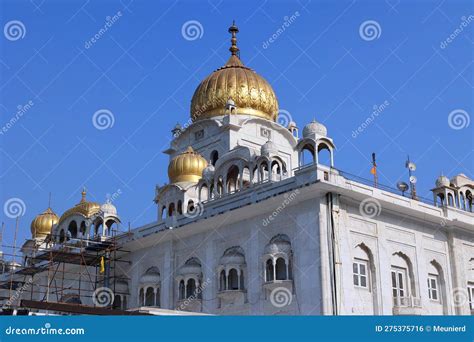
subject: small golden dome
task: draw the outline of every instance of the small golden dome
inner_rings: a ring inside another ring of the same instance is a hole
[[[60,223],[70,216],[77,214],[84,216],[84,217],[89,218],[94,215],[100,212],[101,208],[101,204],[94,202],[90,202],[86,200],[86,193],[85,188],[82,192],[82,197],[79,203],[62,214],[59,220]]]
[[[198,182],[202,177],[202,172],[207,165],[207,161],[199,154],[194,151],[190,145],[186,151],[173,158],[170,163],[168,169],[168,175],[171,183],[186,182]]]
[[[278,102],[275,94],[270,84],[253,70],[245,66],[240,59],[238,55],[239,50],[236,45],[236,35],[238,29],[234,24],[228,29],[232,36],[232,45],[230,49],[232,55],[224,66],[218,69],[201,82],[195,91],[191,103],[191,119],[195,121],[206,119],[216,116],[224,115],[226,103],[231,99],[235,104],[236,108],[233,114],[243,114],[252,115],[274,121],[276,121],[278,114]]]
[[[36,216],[31,223],[31,232],[33,238],[41,238],[51,233],[52,226],[58,223],[59,217],[53,212],[51,208],[47,208],[44,212]]]

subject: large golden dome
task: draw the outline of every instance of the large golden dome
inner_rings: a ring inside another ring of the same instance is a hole
[[[207,161],[199,154],[194,151],[190,145],[187,150],[172,159],[169,165],[168,170],[168,175],[171,183],[186,182],[198,182],[202,177],[202,173],[204,169],[207,165]]]
[[[52,226],[58,223],[59,217],[53,212],[51,208],[47,208],[44,212],[36,216],[31,223],[31,232],[33,238],[42,238],[51,233]]]
[[[230,100],[234,102],[236,107],[233,114],[243,114],[252,115],[274,121],[276,121],[278,114],[278,102],[275,94],[270,84],[253,70],[245,66],[240,59],[238,54],[239,50],[236,45],[236,35],[238,29],[234,24],[228,29],[232,36],[231,56],[225,65],[215,71],[200,83],[194,93],[191,103],[191,117],[193,121],[211,118],[211,117],[224,115],[226,103]]]
[[[94,202],[90,202],[86,200],[86,193],[85,188],[82,192],[82,197],[79,203],[62,214],[59,220],[60,223],[70,216],[77,214],[81,215],[87,218],[89,218],[94,215],[100,212],[101,207],[99,203]]]

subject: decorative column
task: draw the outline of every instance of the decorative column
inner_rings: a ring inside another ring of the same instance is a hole
[[[242,290],[241,287],[241,273],[242,271],[239,267],[238,272],[238,289],[241,290]]]
[[[228,284],[229,274],[227,267],[226,266],[225,273],[225,290],[228,290],[229,288]]]

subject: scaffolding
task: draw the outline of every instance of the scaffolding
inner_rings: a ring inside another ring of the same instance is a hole
[[[26,245],[22,247],[24,258],[21,263],[17,263],[18,251],[16,244],[16,232],[19,226],[17,221],[13,246],[2,245],[2,250],[11,250],[11,253],[3,253],[3,269],[0,280],[0,288],[4,293],[8,292],[8,296],[0,296],[0,300],[7,303],[0,314],[11,314],[11,310],[37,310],[56,313],[109,315],[126,314],[134,314],[116,307],[114,300],[116,295],[126,296],[130,293],[120,292],[116,284],[121,281],[130,281],[120,270],[121,265],[129,264],[125,257],[129,252],[117,243],[120,239],[129,235],[131,231],[118,233],[117,229],[111,229],[111,236],[106,237],[100,236],[91,239],[87,238],[70,239],[61,243],[55,243],[48,234],[41,248]],[[110,288],[113,298],[106,305],[94,302],[94,295],[100,287]],[[82,299],[91,298],[94,305],[82,305]],[[38,280],[46,278],[46,285]],[[10,258],[9,262],[5,263],[5,257]]]

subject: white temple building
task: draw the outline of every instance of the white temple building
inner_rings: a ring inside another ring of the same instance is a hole
[[[433,201],[425,201],[351,176],[337,169],[336,145],[325,126],[315,120],[302,127],[301,135],[295,122],[282,126],[278,121],[278,100],[270,84],[241,61],[236,42],[237,27],[233,25],[228,29],[232,36],[229,60],[200,83],[191,99],[191,122],[185,129],[178,125],[172,130],[173,138],[165,153],[169,155],[169,183],[155,188],[156,220],[142,227],[123,230],[117,208],[110,202],[101,204],[88,201],[85,190],[79,203],[58,217],[50,207],[31,222],[32,238],[23,245],[23,265],[4,263],[2,295],[4,307],[24,308],[33,312],[60,312],[62,307],[51,303],[65,303],[64,312],[74,312],[73,305],[83,308],[102,307],[124,312],[154,313],[157,309],[219,315],[469,315],[474,313],[474,222],[473,203],[474,181],[462,174],[449,178],[441,175],[433,189]],[[103,305],[96,291],[104,291],[112,298]],[[32,278],[30,286],[21,291]]]

